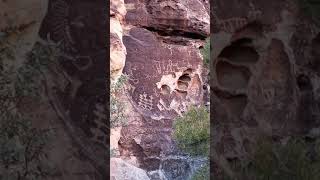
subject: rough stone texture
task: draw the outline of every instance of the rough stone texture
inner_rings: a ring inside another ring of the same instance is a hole
[[[129,79],[126,86],[127,100],[132,105],[128,106],[130,110],[128,126],[122,127],[119,145],[120,157],[127,162],[147,171],[150,178],[157,179],[165,177],[169,179],[187,179],[193,171],[194,166],[189,159],[184,157],[177,149],[172,137],[172,124],[175,117],[182,115],[190,105],[198,105],[203,104],[204,94],[203,85],[205,84],[203,76],[206,76],[199,48],[204,45],[204,39],[209,33],[209,21],[208,2],[195,0],[181,1],[139,1],[125,0],[125,5],[127,12],[124,22],[125,21],[123,42],[126,47],[127,55],[124,69],[124,73],[128,75]]]
[[[111,158],[110,163],[110,168],[114,170],[112,172],[111,170],[110,179],[111,180],[150,180],[150,179],[147,175],[146,171],[145,171],[130,164],[119,158]]]
[[[192,34],[198,36],[208,36],[210,32],[210,21],[208,1],[194,0],[170,0],[166,1],[162,0],[150,0],[146,1],[130,0],[125,0],[125,3],[129,5],[130,10],[128,12],[126,16],[126,21],[131,24],[136,26],[143,27],[147,27],[153,29],[165,31],[170,34],[175,32],[180,33],[186,33]]]
[[[20,0],[14,0],[10,1],[1,1],[0,4],[1,11],[0,14],[0,36],[1,42],[0,46],[1,48],[5,46],[2,42],[6,42],[13,45],[12,50],[15,57],[15,62],[11,61],[7,63],[14,63],[14,66],[8,66],[11,68],[13,67],[17,69],[25,60],[26,53],[30,51],[38,38],[38,32],[42,21],[47,11],[48,0],[34,0],[23,2],[18,1]]]
[[[319,74],[316,63],[316,52],[319,35],[319,28],[303,15],[298,6],[292,1],[278,1],[274,0],[268,1],[223,1],[217,0],[212,3],[214,7],[212,27],[212,47],[213,73],[211,81],[211,98],[214,105],[211,109],[214,119],[211,140],[217,154],[226,159],[244,158],[252,150],[251,146],[261,134],[273,137],[276,141],[291,135],[306,134],[311,128],[319,126],[319,99],[318,95],[319,89]]]
[[[40,35],[44,40],[50,34],[51,39],[56,42],[60,42],[60,47],[64,54],[57,62],[58,66],[52,66],[49,73],[46,74],[47,81],[46,88],[49,101],[53,108],[58,119],[51,119],[58,124],[61,124],[60,129],[65,137],[66,143],[72,146],[69,152],[66,145],[59,148],[53,149],[52,154],[60,154],[55,161],[65,162],[60,167],[63,171],[61,176],[67,176],[67,179],[80,179],[84,178],[93,179],[106,179],[109,177],[106,172],[106,164],[109,154],[107,150],[109,146],[108,140],[109,136],[106,121],[105,110],[106,89],[105,91],[106,54],[105,45],[106,23],[100,19],[105,19],[105,5],[104,1],[86,1],[50,0],[49,5],[48,12],[42,24]]]
[[[124,23],[123,20],[125,16],[126,12],[126,11],[123,0],[112,0],[110,3],[110,72],[111,80],[112,82],[116,82],[119,77],[121,76],[123,68],[124,68],[126,56],[126,49],[123,43],[122,36],[123,38],[123,29],[122,27]]]

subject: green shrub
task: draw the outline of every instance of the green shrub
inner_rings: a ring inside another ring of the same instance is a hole
[[[125,113],[125,103],[120,100],[117,97],[117,96],[123,89],[128,80],[128,76],[123,74],[122,74],[116,83],[112,84],[111,85],[110,104],[110,123],[111,127],[117,127],[126,125],[127,121],[127,117]]]
[[[203,107],[198,108],[192,107],[189,111],[185,113],[183,117],[177,118],[174,122],[174,133],[173,135],[179,146],[182,150],[192,155],[199,155],[208,156],[209,150],[210,127],[209,112]]]
[[[10,116],[5,116],[8,118],[0,120],[0,179],[8,179],[19,180],[17,179],[32,180],[43,179],[54,172],[54,168],[46,158],[47,156],[45,148],[50,141],[50,139],[52,136],[53,130],[43,130],[37,129],[32,127],[31,121],[19,115],[15,115],[11,114]]]
[[[44,72],[47,67],[47,62],[56,60],[57,54],[55,50],[54,52],[51,44],[46,44],[36,43],[33,49],[29,54],[25,62],[19,67],[9,63],[5,63],[5,61],[15,61],[14,56],[12,55],[0,55],[0,140],[0,179],[9,180],[17,180],[21,179],[26,180],[39,180],[54,174],[54,166],[47,159],[47,155],[45,149],[50,142],[52,136],[53,130],[45,129],[45,130],[32,127],[32,120],[27,118],[21,113],[17,107],[21,98],[26,97],[31,97],[40,99],[39,95],[41,94],[40,88],[42,84],[40,82],[42,73]],[[0,51],[6,51],[10,54],[10,46],[6,46],[5,50],[0,46]]]
[[[112,84],[111,85],[111,94],[115,94],[116,93],[122,89],[123,89],[125,85],[128,81],[128,75],[124,74],[123,74],[119,77],[118,81]]]
[[[208,163],[206,164],[202,167],[192,176],[191,180],[209,180],[210,178],[210,168]]]
[[[14,83],[15,85],[16,92],[18,96],[29,96],[38,97],[40,94],[42,85],[41,82],[41,77],[44,75],[42,74],[47,72],[50,65],[50,63],[55,63],[61,55],[61,51],[60,50],[55,43],[49,42],[37,42],[30,53],[28,53],[27,61],[18,69]]]
[[[206,42],[204,46],[200,51],[203,57],[203,63],[205,67],[209,67],[210,61],[210,37],[206,39]]]
[[[125,113],[125,108],[124,103],[117,99],[115,96],[111,95],[110,98],[110,124],[112,128],[126,125],[127,121],[127,117]]]
[[[292,138],[284,145],[277,143],[273,143],[272,140],[264,139],[258,142],[254,153],[252,157],[244,162],[240,162],[238,166],[234,166],[234,169],[237,171],[239,179],[258,180],[316,180],[320,179],[320,155],[319,146],[315,146],[315,144],[310,144],[306,143],[303,139],[299,138]]]

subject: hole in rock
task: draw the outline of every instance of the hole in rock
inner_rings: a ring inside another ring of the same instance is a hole
[[[302,74],[297,77],[297,82],[298,86],[301,91],[306,91],[310,90],[311,92],[312,88],[313,90],[312,85],[309,78],[306,75]]]
[[[203,85],[203,90],[206,90],[207,88],[207,86],[205,85]]]
[[[185,74],[181,76],[178,80],[178,81],[189,82],[191,81],[191,76],[190,78],[189,74]]]
[[[162,85],[161,88],[161,94],[162,94],[166,95],[170,93],[170,87],[167,85]]]
[[[188,83],[187,82],[179,81],[178,82],[178,86],[179,90],[187,90],[188,87]]]
[[[186,69],[183,73],[184,74],[190,74],[194,71],[190,68]]]
[[[186,98],[187,94],[187,91],[183,91],[178,89],[176,89],[176,94],[183,98]]]
[[[237,89],[242,89],[247,87],[249,80],[250,76],[251,76],[250,72],[246,67],[238,66],[230,65],[232,64],[223,61],[219,61],[216,67],[217,75],[217,77],[219,84],[226,88]]]
[[[253,64],[257,62],[259,58],[259,56],[255,49],[246,45],[249,44],[253,41],[252,40],[247,38],[243,38],[235,42],[223,49],[219,56],[219,57],[228,59],[232,62],[234,63],[245,64]]]

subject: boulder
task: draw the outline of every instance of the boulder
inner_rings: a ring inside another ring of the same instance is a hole
[[[150,180],[150,179],[147,175],[146,171],[145,171],[130,164],[119,158],[111,158],[110,161],[110,173],[111,171],[110,178],[112,180],[116,180],[120,179],[125,180]]]

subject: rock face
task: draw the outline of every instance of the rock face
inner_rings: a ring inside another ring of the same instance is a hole
[[[119,158],[111,158],[110,163],[110,168],[114,170],[112,172],[111,170],[110,179],[111,180],[116,180],[120,179],[127,180],[125,179],[136,180],[150,180],[150,179],[145,171],[130,164]]]
[[[195,0],[189,0],[185,1],[181,0],[171,0],[167,1],[159,0],[150,0],[142,3],[137,0],[126,0],[125,3],[131,5],[130,12],[129,10],[126,17],[126,21],[133,25],[146,27],[160,31],[164,31],[171,34],[174,33],[185,33],[191,35],[200,36],[208,36],[210,32],[210,18],[208,10],[209,9],[209,5],[207,1]]]
[[[0,36],[1,42],[0,47],[3,48],[7,45],[3,43],[15,45],[12,48],[15,58],[14,67],[17,68],[25,61],[25,57],[26,53],[30,51],[38,38],[38,32],[40,28],[43,19],[47,11],[48,4],[48,0],[33,0],[26,2],[21,2],[17,0],[13,0],[11,1],[1,1],[0,4],[1,11],[0,16],[0,30],[1,34]]]
[[[270,136],[277,140],[293,135],[306,134],[311,128],[319,126],[319,99],[318,95],[319,89],[319,74],[316,61],[316,52],[319,35],[319,28],[300,10],[298,5],[291,1],[247,1],[216,1],[212,2],[214,7],[212,29],[212,45],[213,75],[211,81],[212,104],[218,104],[210,109],[215,119],[211,139],[216,148],[217,154],[227,159],[242,158],[251,150],[251,146],[256,141],[255,137],[262,135]]]
[[[72,147],[62,145],[56,149],[55,154],[61,155],[57,158],[60,162],[64,162],[60,168],[65,169],[61,175],[68,174],[68,179],[82,179],[83,177],[91,179],[106,179],[110,176],[106,174],[106,163],[110,154],[106,151],[109,147],[105,112],[106,100],[105,80],[106,64],[105,35],[107,31],[105,21],[101,21],[105,16],[105,5],[103,1],[88,2],[84,1],[50,0],[49,5],[48,12],[43,22],[39,34],[44,40],[50,35],[51,39],[56,42],[60,42],[59,47],[64,55],[55,61],[60,65],[56,67],[51,67],[51,71],[47,74],[47,92],[49,101],[52,106],[55,113],[58,117],[54,119],[55,123],[60,125],[59,130],[63,131],[64,139],[68,139],[66,144],[72,145]],[[68,148],[72,149],[70,153]]]
[[[110,56],[110,71],[111,81],[115,83],[122,73],[123,68],[124,68],[126,56],[126,49],[123,43],[122,36],[123,38],[123,30],[122,26],[124,22],[123,21],[126,11],[123,0],[112,0],[110,3]]]
[[[188,179],[194,170],[195,162],[183,156],[177,149],[172,137],[172,124],[175,117],[182,115],[190,105],[199,105],[203,103],[204,70],[202,56],[199,49],[203,46],[204,40],[209,34],[209,20],[208,3],[203,1],[198,0],[178,1],[180,0],[160,1],[141,1],[125,0],[125,6],[128,10],[124,20],[125,24],[123,28],[124,32],[123,41],[127,52],[125,66],[123,72],[129,76],[127,87],[128,100],[131,104],[132,110],[129,115],[129,121],[127,126],[122,127],[120,139],[118,143],[119,147],[120,157],[134,165],[145,170],[151,179]]]

